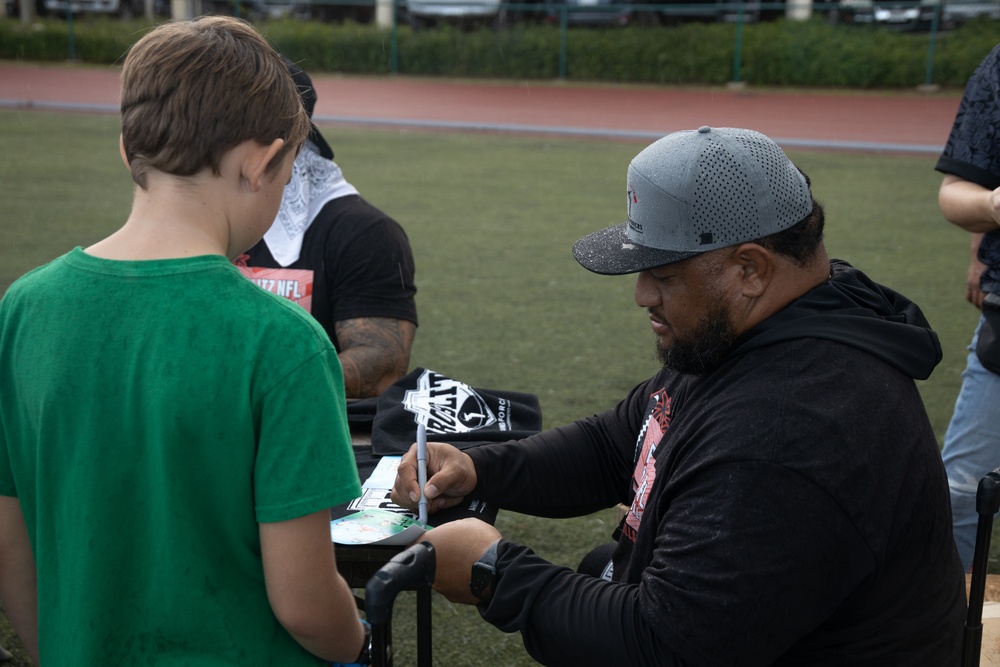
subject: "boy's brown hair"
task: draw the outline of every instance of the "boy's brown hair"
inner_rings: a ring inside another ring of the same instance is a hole
[[[121,89],[122,140],[134,181],[145,189],[147,172],[152,169],[179,176],[190,176],[207,167],[218,175],[223,154],[243,142],[252,139],[266,145],[279,138],[287,142],[268,167],[276,166],[289,150],[297,150],[308,134],[310,126],[297,89],[281,57],[248,23],[231,17],[213,16],[164,24],[153,29],[130,49],[123,67]]]

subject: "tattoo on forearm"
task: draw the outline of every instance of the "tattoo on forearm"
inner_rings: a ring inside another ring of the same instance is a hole
[[[358,318],[337,322],[335,326],[337,336],[341,349],[339,356],[343,370],[347,398],[364,398],[378,395],[408,371],[409,359],[416,327],[412,322],[390,318]]]

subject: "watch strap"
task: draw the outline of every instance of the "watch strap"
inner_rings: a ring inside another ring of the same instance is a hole
[[[492,596],[496,576],[499,539],[492,543],[472,567],[470,586],[471,591],[475,597],[484,602],[489,600]]]

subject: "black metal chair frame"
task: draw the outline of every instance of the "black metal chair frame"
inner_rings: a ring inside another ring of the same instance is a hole
[[[978,516],[977,532],[974,552],[967,618],[964,631],[962,655],[962,667],[979,667],[980,661],[983,629],[982,620],[988,560],[994,516],[1000,509],[1000,466],[981,479],[977,489],[976,505]]]

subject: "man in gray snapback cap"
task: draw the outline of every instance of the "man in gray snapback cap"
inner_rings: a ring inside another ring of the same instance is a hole
[[[664,367],[608,411],[523,440],[460,451],[446,444],[429,444],[427,495],[432,511],[456,504],[468,495],[523,513],[557,517],[581,515],[620,503],[630,507],[615,532],[611,562],[595,576],[553,565],[476,519],[445,524],[424,535],[438,550],[437,589],[453,601],[477,604],[482,617],[503,631],[519,631],[532,657],[549,665],[950,665],[959,661],[965,610],[964,576],[951,536],[948,489],[938,447],[913,379],[927,378],[942,356],[936,336],[915,304],[841,261],[828,259],[822,240],[824,209],[813,199],[808,180],[771,139],[750,130],[705,127],[669,135],[638,153],[627,170],[628,220],[577,241],[573,255],[588,270],[604,274],[637,274],[635,302],[647,311]],[[400,465],[393,498],[414,506],[419,492],[412,448]]]

